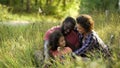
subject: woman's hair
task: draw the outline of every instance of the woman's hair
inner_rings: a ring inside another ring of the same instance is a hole
[[[94,22],[91,16],[89,15],[83,14],[85,15],[82,15],[76,18],[77,24],[81,25],[85,30],[86,32],[90,32],[94,27]]]
[[[57,48],[59,45],[59,40],[61,36],[62,38],[63,34],[59,31],[57,30],[55,31],[51,34],[49,38],[49,42],[50,50],[57,50]]]

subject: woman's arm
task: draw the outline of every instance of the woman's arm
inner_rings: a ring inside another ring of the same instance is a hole
[[[74,53],[78,55],[84,54],[92,45],[94,45],[95,40],[94,39],[92,36],[87,37],[84,41],[84,43],[82,43],[82,47],[75,51]]]

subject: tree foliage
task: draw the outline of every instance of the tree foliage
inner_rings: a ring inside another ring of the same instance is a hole
[[[114,10],[118,9],[118,1],[120,0],[81,0],[81,5],[83,5],[79,8],[81,8],[81,11],[85,12],[83,11],[89,12],[95,11],[99,11],[103,10],[101,11],[110,10]]]
[[[0,0],[0,3],[10,7],[9,9],[12,9],[14,13],[15,12],[34,12],[46,15],[51,15],[57,17],[62,17],[68,15],[75,15],[77,14],[79,9],[81,10],[79,12],[83,13],[82,12],[86,13],[87,12],[99,11],[103,10],[101,11],[110,10],[115,10],[119,8],[118,5],[118,1],[120,0]],[[40,12],[38,11],[41,10]]]
[[[0,3],[8,6],[12,8],[14,10],[12,11],[19,12],[24,12],[22,11],[31,12],[38,12],[38,9],[41,9],[41,13],[47,15],[62,16],[63,16],[70,13],[71,10],[75,10],[73,11],[77,12],[79,8],[80,0],[0,0]]]

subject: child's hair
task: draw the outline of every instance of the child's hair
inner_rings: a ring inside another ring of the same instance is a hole
[[[55,49],[56,51],[59,45],[59,40],[61,36],[62,38],[63,34],[59,31],[57,30],[55,31],[51,34],[49,38],[49,42],[50,50],[53,50],[54,51]]]
[[[85,30],[86,32],[90,32],[93,28],[94,26],[94,22],[91,16],[89,15],[84,14],[76,18],[77,24],[81,25]]]

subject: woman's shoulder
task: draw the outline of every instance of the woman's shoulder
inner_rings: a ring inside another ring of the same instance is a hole
[[[98,35],[96,31],[92,30],[91,33],[93,35],[97,36]]]
[[[97,33],[98,32],[93,31],[92,36],[93,34],[92,38],[97,42],[95,43],[100,43],[98,44],[104,46],[105,44],[104,43]]]
[[[93,30],[89,33],[88,33],[87,37],[89,38],[93,38],[98,37],[98,34]]]
[[[93,30],[91,34],[94,40],[95,39],[100,39],[100,38],[96,31]]]
[[[97,33],[94,31],[92,31],[88,33],[85,38],[85,41],[88,42],[96,41],[98,37]],[[83,36],[82,34],[81,36]]]

